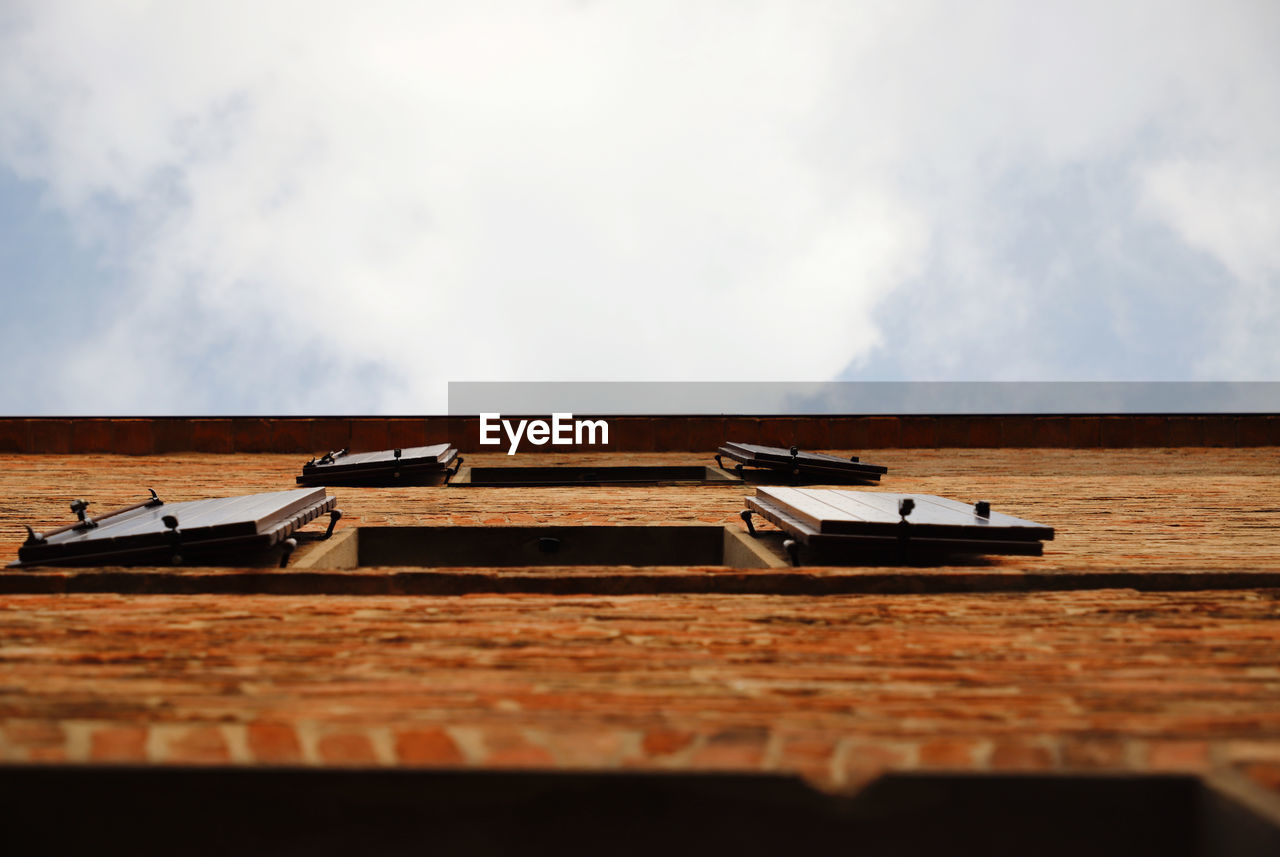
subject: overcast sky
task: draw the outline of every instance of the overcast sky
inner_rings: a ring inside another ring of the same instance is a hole
[[[6,413],[443,413],[448,380],[1277,380],[1280,364],[1280,2],[1193,2],[565,2],[561,3],[0,1],[0,410]]]

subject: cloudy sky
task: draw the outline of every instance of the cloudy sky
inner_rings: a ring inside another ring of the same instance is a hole
[[[1271,0],[1120,2],[530,2],[508,3],[0,0],[0,410],[6,413],[443,413],[449,380],[1276,380],[1280,372],[1280,5]]]

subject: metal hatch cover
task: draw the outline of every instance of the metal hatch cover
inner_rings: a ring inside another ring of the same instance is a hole
[[[41,565],[110,565],[244,559],[278,545],[284,546],[286,559],[292,548],[290,534],[325,512],[331,513],[329,533],[341,514],[336,508],[336,498],[326,495],[325,488],[300,488],[286,491],[168,503],[164,503],[152,492],[152,499],[94,518],[85,513],[89,504],[79,500],[71,505],[80,518],[79,522],[42,535],[28,529],[28,538],[19,549],[19,561],[10,567]]]
[[[834,482],[854,482],[866,484],[878,483],[881,475],[887,472],[887,467],[861,462],[856,456],[848,459],[823,453],[801,451],[798,447],[783,448],[747,443],[727,442],[718,449],[716,460],[720,462],[721,454],[741,463],[734,468],[742,476],[744,465],[786,475],[793,480],[822,480]]]
[[[306,463],[296,481],[299,485],[336,485],[384,487],[403,485],[438,485],[446,483],[457,471],[463,460],[456,449],[445,443],[431,445],[356,453],[350,453],[345,449],[312,459]]]
[[[751,515],[758,512],[792,537],[788,549],[797,565],[802,551],[813,562],[825,561],[840,564],[871,562],[935,562],[957,554],[1005,554],[1039,556],[1043,551],[1041,541],[1054,539],[1054,528],[991,510],[989,502],[970,505],[934,495],[783,487],[759,488],[756,497],[746,497],[747,510],[741,514],[753,533]]]

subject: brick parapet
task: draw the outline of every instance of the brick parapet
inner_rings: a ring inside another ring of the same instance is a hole
[[[606,452],[711,451],[728,439],[810,449],[969,448],[1131,448],[1280,446],[1280,414],[1208,414],[1204,415],[704,416],[608,416],[612,434]],[[464,452],[481,451],[477,417],[410,416],[406,417],[0,417],[0,453],[111,453],[140,455],[185,452],[240,453],[277,452],[310,453],[343,448],[362,450],[450,442]],[[526,452],[562,452],[562,447],[523,445]]]

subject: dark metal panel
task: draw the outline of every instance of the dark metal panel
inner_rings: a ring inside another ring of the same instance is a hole
[[[351,454],[345,450],[329,453],[321,458],[308,461],[296,481],[303,485],[348,485],[383,486],[441,484],[455,473],[462,460],[455,449],[444,443],[425,446],[401,448]]]
[[[757,496],[746,498],[748,526],[752,512],[761,514],[808,548],[810,562],[863,563],[872,561],[899,562],[939,561],[952,554],[991,554],[1042,555],[1041,539],[1053,539],[1053,528],[1005,515],[996,518],[984,507],[981,515],[977,508],[932,495],[893,494],[886,492],[857,492],[834,489],[801,489],[783,487],[759,489]]]
[[[748,443],[726,442],[717,452],[745,465],[802,476],[826,478],[836,481],[846,481],[877,482],[881,474],[887,473],[887,467],[861,462],[856,457],[846,459],[824,453],[806,452],[794,447],[789,449]]]
[[[140,507],[132,507],[41,537],[34,533],[19,550],[19,564],[81,564],[162,561],[177,554],[189,558],[213,551],[252,550],[274,546],[316,516],[333,509],[337,501],[318,488],[162,504],[159,500]]]
[[[819,532],[833,534],[876,534],[898,527],[904,517],[900,512],[903,500],[910,500],[913,507],[906,516],[907,522],[922,536],[1033,540],[1053,538],[1053,529],[1043,525],[987,509],[984,517],[975,506],[933,495],[803,488],[771,487],[759,489],[759,495],[787,508]]]

